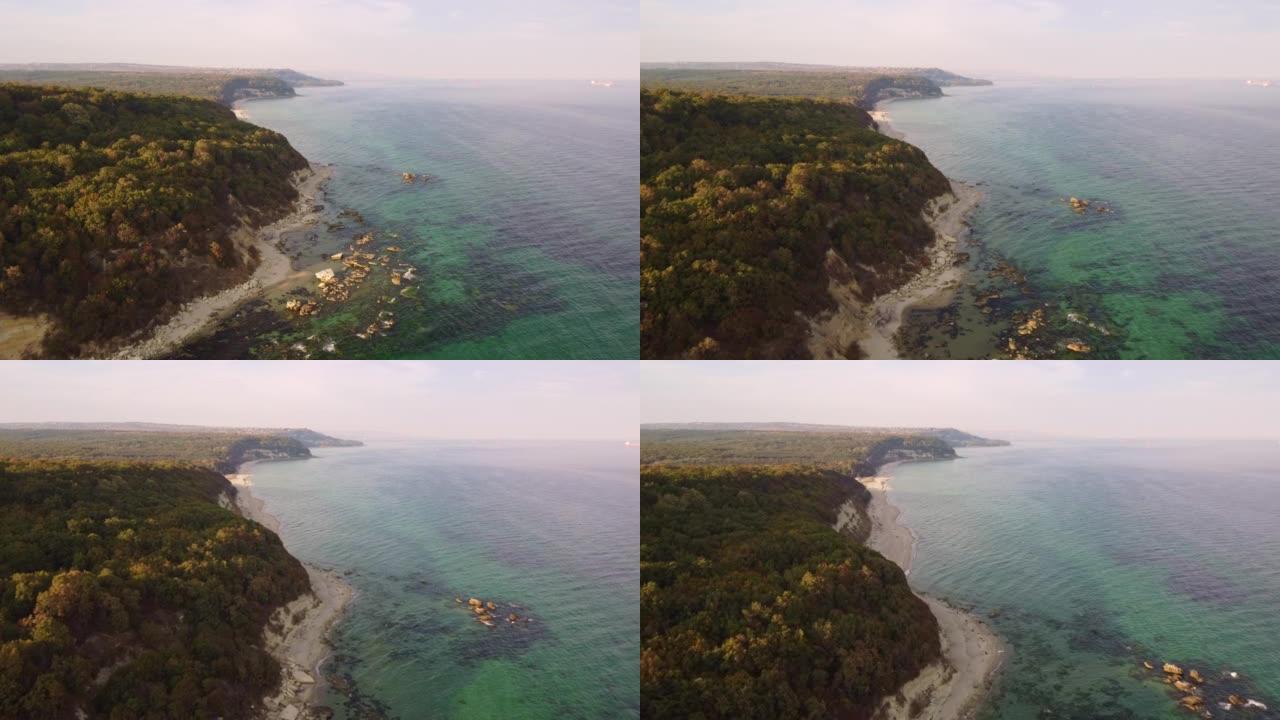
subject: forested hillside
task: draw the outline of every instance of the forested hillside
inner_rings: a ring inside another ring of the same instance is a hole
[[[99,462],[0,459],[0,616],[0,718],[73,718],[79,713],[116,720],[169,717],[192,718],[248,718],[263,694],[278,683],[279,665],[261,646],[263,628],[273,610],[308,590],[307,574],[299,562],[288,554],[275,534],[218,504],[235,491],[217,472],[184,466]]]
[[[672,429],[643,427],[641,434],[641,462],[646,464],[699,465],[805,465],[837,470],[851,475],[871,475],[882,463],[905,459],[950,459],[956,457],[953,446],[927,431],[907,429],[895,431],[871,429],[867,430],[820,430],[803,432],[747,429]]]
[[[288,429],[243,429],[135,424],[70,424],[0,425],[0,457],[39,459],[131,461],[173,461],[232,473],[242,463],[259,459],[299,459],[311,457],[310,447],[347,447],[363,445],[358,441],[339,439],[304,428]]]
[[[76,356],[87,343],[103,343],[142,328],[192,298],[241,280],[257,261],[256,246],[238,246],[230,232],[242,221],[258,226],[284,215],[297,195],[290,176],[308,163],[280,134],[237,120],[230,110],[209,101],[90,90],[0,84],[0,310],[20,315],[47,313],[57,324],[45,340],[45,352],[59,356]]]
[[[869,110],[880,100],[892,97],[938,97],[942,95],[940,87],[930,79],[917,75],[855,70],[819,69],[800,71],[785,69],[736,69],[715,67],[701,68],[677,68],[643,69],[641,75],[642,86],[654,89],[669,89],[722,94],[824,99],[845,101]]]
[[[193,68],[123,64],[39,64],[35,65],[0,65],[0,81],[33,85],[78,88],[92,88],[159,95],[178,95],[216,101],[229,106],[239,99],[264,97],[292,97],[296,95],[295,87],[343,85],[340,81],[317,78],[289,69],[247,69]]]
[[[773,720],[868,717],[881,698],[894,692],[940,654],[937,623],[927,606],[912,593],[899,566],[832,528],[840,504],[851,497],[866,499],[866,491],[847,474],[794,467],[643,467],[641,475],[641,657],[642,715],[647,718],[721,718]]]
[[[866,300],[901,283],[921,266],[921,255],[935,235],[921,215],[928,200],[949,191],[951,185],[918,148],[872,131],[868,115],[848,102],[697,94],[663,89],[641,89],[642,354],[646,358],[808,358],[806,317],[833,306],[829,282],[856,283],[859,296]]]

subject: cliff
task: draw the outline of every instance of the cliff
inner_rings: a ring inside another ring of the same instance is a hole
[[[219,502],[235,491],[225,478],[213,470],[172,464],[69,460],[0,460],[0,650],[0,716],[13,718],[136,717],[143,708],[171,717],[252,717],[264,694],[279,682],[280,667],[262,646],[263,631],[272,612],[308,590],[307,572],[270,530],[243,518]]]
[[[846,474],[800,467],[644,466],[641,472],[641,716],[656,719],[688,717],[783,720],[814,717],[861,718],[941,654],[937,622],[925,603],[912,594],[900,567],[835,529],[838,504],[865,490]]]

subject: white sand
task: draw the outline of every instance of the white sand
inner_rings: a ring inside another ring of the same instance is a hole
[[[974,616],[935,598],[919,595],[928,605],[938,621],[943,659],[930,665],[901,689],[903,701],[887,697],[876,716],[880,720],[956,720],[973,717],[982,699],[990,689],[1006,650],[1005,645],[991,629]],[[867,509],[872,522],[872,533],[868,545],[901,567],[909,575],[915,552],[916,539],[910,530],[899,522],[900,510],[888,500],[890,477],[879,476],[859,480],[871,491],[872,499]],[[912,715],[911,704],[919,698],[924,710]]]
[[[353,597],[354,589],[336,574],[304,563],[309,576],[311,591],[276,611],[264,633],[267,649],[282,665],[282,682],[276,693],[264,700],[263,720],[290,717],[289,707],[297,709],[299,716],[321,696],[323,684],[321,665],[332,654],[327,635],[341,617]],[[279,533],[280,525],[278,518],[266,511],[264,502],[252,494],[252,477],[248,474],[233,474],[226,477],[237,487],[236,507],[243,516]]]
[[[299,192],[294,210],[279,221],[255,231],[243,226],[233,233],[237,247],[256,245],[260,254],[260,261],[252,276],[245,282],[212,295],[198,298],[187,303],[170,319],[150,332],[148,336],[133,342],[109,356],[113,359],[149,359],[171,353],[210,328],[249,299],[262,296],[270,289],[284,282],[294,275],[290,259],[277,247],[284,233],[315,225],[320,222],[320,213],[311,210],[318,202],[324,185],[333,175],[332,165],[299,171],[294,180]]]

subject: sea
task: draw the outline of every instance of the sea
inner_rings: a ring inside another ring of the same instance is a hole
[[[375,248],[399,247],[393,261],[415,268],[415,281],[393,287],[380,271],[340,306],[326,305],[318,315],[299,318],[261,301],[249,306],[212,336],[192,343],[176,357],[223,358],[279,358],[283,357],[516,359],[525,358],[620,359],[639,357],[639,201],[635,191],[639,168],[638,85],[621,82],[612,87],[593,86],[585,81],[419,81],[411,82],[355,82],[342,87],[299,87],[297,97],[244,102],[240,108],[249,122],[280,132],[314,165],[334,165],[322,224],[290,240],[295,267],[312,272],[342,265],[325,261],[331,253],[350,249],[356,236],[372,230]],[[367,326],[392,319],[395,327],[367,334]]]
[[[980,717],[990,720],[1045,718],[1100,719],[1168,719],[1194,716],[1174,705],[1178,696],[1163,682],[1163,662],[1198,671],[1207,679],[1202,688],[1210,717],[1280,719],[1280,507],[1280,441],[1263,442],[1020,442],[1006,448],[958,448],[959,460],[896,465],[889,496],[919,540],[910,582],[918,590],[950,600],[982,617],[1010,646],[996,689]],[[1231,693],[1266,704],[1269,709],[1225,710],[1219,706]]]
[[[1280,88],[1248,87],[1242,80],[1194,81],[999,82],[991,87],[944,87],[944,98],[894,102],[884,106],[892,125],[949,177],[979,185],[987,199],[972,218],[971,281],[948,308],[915,312],[907,321],[907,355],[914,357],[982,358],[1007,352],[1008,331],[1036,307],[1047,308],[1048,356],[1140,359],[1213,358],[1280,358]],[[1078,213],[1068,204],[1071,196],[1091,202],[1089,209]],[[1071,340],[1090,348],[1082,354],[1063,349]]]
[[[253,492],[281,522],[281,537],[293,556],[346,577],[356,596],[333,633],[334,655],[323,666],[324,675],[337,678],[324,701],[340,718],[557,719],[639,718],[639,528],[637,450],[619,443],[417,443],[314,450],[315,459],[253,465]],[[467,603],[471,597],[496,603],[495,628],[479,623]]]

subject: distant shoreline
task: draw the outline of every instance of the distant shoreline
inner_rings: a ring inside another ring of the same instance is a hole
[[[276,611],[264,632],[265,647],[281,666],[281,683],[274,694],[266,698],[260,720],[273,720],[287,716],[287,708],[293,707],[300,711],[293,717],[300,717],[321,698],[326,684],[321,671],[322,665],[332,654],[329,636],[333,628],[343,617],[355,593],[354,588],[334,572],[304,562],[311,590]],[[253,494],[252,466],[254,461],[242,465],[226,477],[236,488],[235,508],[245,518],[256,522],[279,535],[281,526],[279,518],[267,510],[264,501]],[[273,627],[283,628],[278,633]]]
[[[905,684],[897,695],[885,699],[877,716],[886,720],[954,720],[972,717],[981,706],[994,683],[1008,647],[993,630],[974,615],[959,609],[940,599],[916,593],[928,606],[938,621],[943,657],[927,667],[915,678]],[[858,479],[873,496],[866,510],[872,525],[866,545],[900,566],[908,576],[916,554],[917,538],[912,530],[900,522],[901,510],[890,501],[888,495],[893,468],[900,463],[889,463],[878,469],[876,477]],[[924,703],[924,711],[911,712],[912,703]]]

